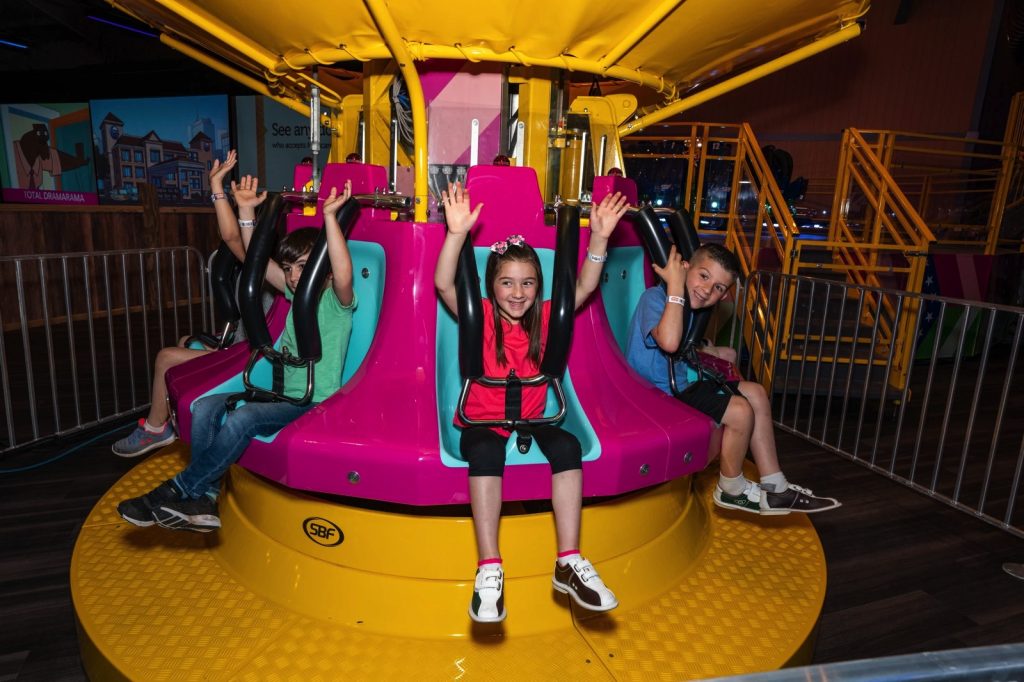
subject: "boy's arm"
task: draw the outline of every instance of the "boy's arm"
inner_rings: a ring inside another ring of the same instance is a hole
[[[255,208],[264,202],[267,196],[267,191],[258,194],[258,178],[246,174],[238,183],[231,182],[232,192],[238,207],[238,219],[244,247],[247,253],[255,225]],[[265,277],[268,283],[280,292],[284,292],[286,288],[286,279],[283,271],[274,259],[269,259]]]
[[[445,208],[445,214],[448,231],[440,253],[435,271],[435,286],[439,296],[446,307],[457,317],[457,301],[455,280],[460,252],[482,209],[482,204],[478,204],[471,212],[469,194],[461,186],[459,182],[449,186],[448,191],[442,191],[442,202]]]
[[[333,279],[332,285],[336,296],[343,307],[351,306],[354,297],[353,286],[353,267],[347,243],[337,219],[337,212],[345,202],[351,198],[351,181],[347,179],[342,194],[338,195],[336,187],[332,188],[329,195],[323,204],[324,226],[327,236],[327,245]]]
[[[575,308],[579,309],[598,286],[603,265],[607,255],[607,248],[609,239],[616,226],[629,207],[628,199],[617,191],[614,195],[607,195],[599,204],[592,207],[590,219],[590,238],[587,257],[584,261],[577,279],[575,298]]]
[[[210,173],[211,198],[215,209],[220,237],[239,261],[244,261],[245,251],[236,218],[224,189],[224,180],[237,163],[237,154],[235,150],[230,150],[223,164],[218,160],[214,161]]]
[[[667,301],[658,324],[651,331],[651,335],[660,349],[667,353],[673,353],[677,351],[682,340],[684,328],[684,305]],[[685,291],[685,270],[681,257],[673,244],[670,250],[667,264],[663,269],[655,265],[654,270],[666,284],[666,296],[683,298]]]

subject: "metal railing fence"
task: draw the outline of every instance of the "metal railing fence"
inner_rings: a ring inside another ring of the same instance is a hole
[[[1024,537],[1020,484],[1024,470],[1024,423],[1016,416],[1024,412],[1024,358],[1019,357],[1024,336],[1024,308],[967,301],[762,271],[753,274],[739,299],[740,321],[733,343],[743,346],[743,373],[750,379],[766,377],[778,427],[1018,536]],[[894,312],[894,323],[907,330],[902,336],[912,344],[907,350],[889,342],[880,332],[881,316],[865,317],[865,310],[876,301]],[[903,354],[911,358],[902,377],[898,359]],[[779,312],[787,301],[794,313],[782,316]]]
[[[192,246],[117,251],[0,257],[0,284],[7,293],[0,301],[0,384],[5,418],[0,433],[0,453],[123,417],[150,404],[153,359],[161,347],[176,344],[181,337],[212,327],[205,257]]]
[[[751,682],[790,682],[796,680],[804,682],[876,682],[880,680],[899,680],[919,682],[1016,682],[1024,678],[1024,644],[1004,644],[994,646],[959,649],[813,665],[718,679],[732,681],[747,680]]]

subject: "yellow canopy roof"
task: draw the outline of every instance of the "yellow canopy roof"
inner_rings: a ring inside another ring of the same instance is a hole
[[[209,53],[282,98],[304,100],[309,85],[308,70],[313,64],[331,65],[341,61],[392,58],[386,34],[392,26],[413,59],[450,58],[557,67],[637,82],[662,92],[668,100],[721,80],[725,76],[760,64],[847,27],[866,13],[870,0],[631,0],[627,2],[596,2],[592,0],[524,0],[491,2],[440,0],[380,0],[300,3],[242,0],[109,0],[112,4],[163,32],[165,41],[180,49]]]

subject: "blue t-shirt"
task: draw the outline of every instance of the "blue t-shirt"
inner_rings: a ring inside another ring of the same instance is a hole
[[[661,286],[655,286],[648,289],[641,295],[631,321],[626,348],[626,358],[631,367],[652,384],[671,396],[671,388],[669,380],[667,356],[660,348],[651,333],[658,324],[664,311],[666,303],[666,292]],[[679,360],[675,366],[676,381],[677,389],[682,390],[688,383],[688,373],[686,364]]]

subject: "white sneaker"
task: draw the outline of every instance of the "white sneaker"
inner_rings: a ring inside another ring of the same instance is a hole
[[[589,560],[582,558],[572,561],[563,566],[556,562],[554,575],[552,581],[553,587],[558,591],[570,595],[578,605],[586,609],[596,611],[608,611],[618,606],[618,601],[613,592],[605,585]]]
[[[503,570],[500,564],[487,564],[477,569],[474,592],[469,611],[469,615],[474,621],[484,623],[493,623],[503,621],[507,615],[504,604],[503,591]]]

